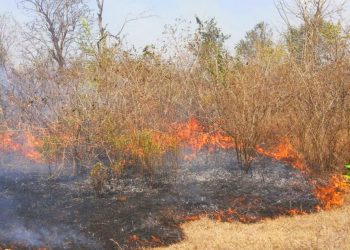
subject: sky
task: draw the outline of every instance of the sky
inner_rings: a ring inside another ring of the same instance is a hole
[[[151,17],[129,23],[125,28],[123,33],[126,37],[128,43],[134,45],[138,48],[142,47],[148,44],[157,43],[161,39],[165,24],[174,24],[176,18],[181,18],[193,22],[195,15],[203,19],[215,18],[225,34],[231,35],[228,46],[232,46],[243,37],[247,31],[254,27],[255,24],[261,21],[266,21],[278,32],[282,24],[273,0],[205,0],[105,0],[105,9],[104,18],[108,28],[112,33],[118,31],[126,18],[138,16],[140,13],[144,12]],[[22,22],[26,21],[25,13],[21,10],[17,8],[16,0],[0,0],[0,13],[8,12],[12,14],[17,21]],[[96,0],[88,0],[89,4],[92,9],[96,9]]]
[[[280,27],[281,22],[273,0],[247,0],[243,1],[233,0],[106,0],[106,19],[109,24],[109,28],[115,30],[119,29],[126,15],[136,15],[142,11],[146,11],[154,16],[154,17],[134,22],[127,26],[126,31],[128,38],[136,45],[153,43],[160,38],[165,24],[174,24],[176,18],[181,18],[194,22],[194,17],[197,16],[203,19],[215,18],[225,34],[232,35],[230,42],[234,43],[244,37],[246,31],[250,30],[257,23],[263,20],[268,22],[273,26]]]
[[[124,21],[128,17],[134,17],[144,12],[152,16],[148,18],[129,23],[125,28],[123,33],[126,37],[128,44],[135,45],[136,48],[141,48],[148,44],[157,44],[160,40],[166,24],[174,24],[176,18],[181,18],[193,22],[195,15],[203,19],[215,18],[225,34],[232,35],[226,46],[233,48],[236,43],[244,37],[245,33],[254,27],[254,25],[261,21],[267,22],[276,34],[279,34],[283,28],[283,22],[279,15],[275,5],[275,0],[105,0],[105,7],[104,20],[109,30],[113,33],[119,31]],[[9,12],[20,22],[27,20],[23,11],[18,9],[16,3],[19,0],[0,0],[0,13]],[[96,0],[87,0],[92,9],[96,9]]]

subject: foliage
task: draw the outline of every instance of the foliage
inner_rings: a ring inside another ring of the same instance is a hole
[[[286,33],[285,37],[290,55],[294,57],[299,63],[307,63],[314,62],[319,65],[323,64],[325,62],[330,62],[339,60],[343,55],[344,57],[343,50],[348,39],[347,35],[343,33],[342,28],[340,23],[333,23],[332,21],[328,21],[324,20],[317,29],[317,37],[313,39],[313,44],[310,44],[310,32],[306,27],[302,25],[298,27],[291,26]],[[316,32],[312,30],[313,34]]]
[[[271,52],[273,52],[273,42],[272,40],[273,34],[267,23],[263,22],[260,22],[250,31],[246,33],[245,39],[240,40],[240,42],[235,46],[236,52],[236,57],[239,62],[245,63],[249,62],[253,59],[264,54],[271,55]]]
[[[102,163],[98,162],[92,168],[90,172],[90,177],[92,186],[95,191],[97,195],[100,195],[103,190],[103,188],[108,181],[109,181],[111,177],[110,176],[109,169],[105,166]]]
[[[190,43],[190,48],[198,59],[199,65],[205,69],[213,79],[215,81],[222,81],[222,78],[226,72],[227,58],[228,55],[224,47],[225,41],[231,37],[224,34],[218,26],[214,18],[206,21],[203,21],[196,17],[196,20],[198,27],[196,32],[194,41]]]
[[[344,174],[344,177],[349,180],[350,180],[350,164],[345,164],[345,168],[347,172],[347,173]]]
[[[150,174],[152,177],[155,173],[155,169],[161,168],[167,158],[167,153],[172,153],[176,156],[178,153],[178,142],[176,138],[169,135],[158,133],[148,130],[137,131],[131,132],[123,136],[116,138],[115,143],[116,149],[123,153],[122,158],[129,158],[134,165],[138,165],[141,167],[141,171]]]

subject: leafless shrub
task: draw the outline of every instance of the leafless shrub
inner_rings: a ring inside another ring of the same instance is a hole
[[[274,42],[271,31],[265,22],[257,24],[236,47],[238,53],[233,57],[223,46],[228,36],[223,34],[214,19],[205,21],[197,19],[198,28],[194,34],[177,36],[180,27],[169,29],[170,46],[158,49],[152,45],[146,47],[141,53],[125,49],[121,39],[104,43],[106,30],[102,22],[102,5],[99,14],[99,36],[96,38],[86,22],[77,38],[76,30],[68,29],[79,21],[75,18],[68,24],[59,19],[53,19],[58,28],[61,24],[72,32],[59,39],[41,41],[48,48],[39,50],[43,56],[16,70],[13,97],[21,114],[18,120],[37,129],[37,134],[44,141],[44,147],[41,149],[46,161],[71,166],[76,174],[84,170],[89,170],[98,161],[110,170],[117,166],[115,172],[121,171],[128,161],[140,167],[140,172],[153,175],[162,166],[167,152],[178,153],[178,143],[167,138],[169,129],[174,122],[195,116],[205,123],[215,123],[235,141],[237,158],[247,172],[256,155],[256,147],[264,143],[276,143],[280,137],[288,137],[302,158],[315,169],[331,170],[348,160],[347,153],[350,146],[350,135],[349,114],[349,34],[341,22],[337,23],[327,16],[332,8],[324,1],[311,1],[309,8],[302,1],[296,1],[298,10],[294,13],[302,21],[294,26],[289,21],[286,32],[283,35],[284,41]],[[43,17],[50,14],[51,6],[63,7],[54,1],[23,1]],[[69,36],[79,41],[79,57],[66,59],[63,52],[69,47],[65,42]],[[72,13],[85,14],[82,1],[72,1]],[[281,14],[286,17],[286,5],[280,5]],[[48,66],[54,59],[61,68]],[[50,20],[34,21],[40,27]],[[54,45],[58,42],[68,46],[62,47]],[[44,7],[38,11],[32,6]],[[167,147],[162,144],[162,140],[167,141]]]

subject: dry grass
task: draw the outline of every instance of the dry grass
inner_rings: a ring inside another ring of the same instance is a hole
[[[183,227],[186,237],[184,241],[169,247],[159,248],[168,250],[173,249],[350,249],[350,196],[348,196],[346,204],[341,208],[330,211],[326,211],[315,214],[291,217],[282,217],[277,219],[264,221],[256,224],[226,223],[215,222],[208,219],[203,219],[199,221],[184,224]]]

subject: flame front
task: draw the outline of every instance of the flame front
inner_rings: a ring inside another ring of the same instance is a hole
[[[296,209],[292,209],[288,211],[288,214],[292,216],[299,215],[306,215],[307,213],[305,211]]]
[[[0,139],[1,141],[0,146],[0,150],[3,151],[7,152],[14,151],[20,151],[21,147],[21,145],[13,141],[14,132],[7,132],[5,133],[0,134]]]
[[[203,213],[191,215],[186,216],[182,217],[184,221],[190,222],[199,220],[203,218],[210,218],[220,222],[230,222],[239,221],[245,223],[251,223],[259,221],[264,218],[260,217],[253,217],[241,214],[232,208],[227,208],[229,209],[223,210],[214,211],[207,213]]]
[[[307,168],[306,166],[303,162],[302,158],[297,152],[292,145],[289,140],[285,138],[282,141],[277,147],[270,149],[272,150],[267,150],[261,147],[257,147],[257,152],[258,152],[263,155],[274,158],[274,159],[288,162],[292,164],[295,168],[303,172],[307,172]]]
[[[328,185],[324,186],[317,186],[316,189],[316,196],[322,203],[322,208],[326,210],[343,205],[344,201],[344,193],[349,190],[350,187],[348,182],[341,176],[332,176],[332,177]],[[320,209],[319,206],[318,209]]]
[[[16,134],[13,132],[6,132],[0,134],[0,141],[1,139],[0,147],[0,151],[5,152],[15,152],[19,153],[27,158],[36,162],[41,163],[42,161],[41,155],[38,151],[37,149],[42,146],[42,141],[41,141],[35,137],[29,132],[25,132],[22,134],[23,138],[23,142],[21,143],[17,142],[16,138],[15,140]]]
[[[200,124],[198,120],[194,118],[190,118],[186,123],[177,124],[175,128],[175,135],[178,139],[180,141],[187,145],[191,149],[192,153],[185,158],[191,159],[201,150],[205,148],[210,152],[212,152],[216,149],[230,149],[234,148],[234,144],[232,138],[223,134],[219,131],[215,129],[210,132],[206,132],[204,126]]]

